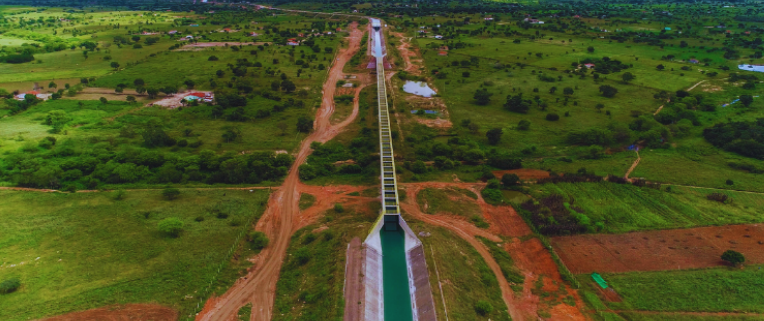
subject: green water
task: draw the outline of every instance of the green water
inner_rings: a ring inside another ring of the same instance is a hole
[[[380,232],[383,255],[383,281],[384,303],[384,319],[387,321],[408,321],[413,320],[410,297],[406,262],[404,241],[405,239],[403,231],[400,227],[394,230],[388,230],[386,225]],[[397,228],[397,222],[388,222],[384,225],[395,224]]]

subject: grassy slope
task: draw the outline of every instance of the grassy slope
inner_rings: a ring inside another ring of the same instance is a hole
[[[464,200],[465,195],[464,191],[460,191],[454,188],[442,189],[427,188],[421,191],[418,195],[418,203],[423,211],[428,214],[437,214],[444,213],[468,217],[481,214],[481,209],[475,202],[468,202]],[[476,197],[474,193],[467,191],[467,192]],[[424,209],[424,204],[427,204],[427,210]]]
[[[759,210],[764,202],[764,195],[733,192],[726,192],[734,201],[730,204],[723,204],[705,199],[705,195],[718,191],[673,187],[671,193],[648,188],[641,188],[629,185],[622,185],[611,183],[586,183],[564,184],[546,184],[539,187],[543,194],[554,193],[569,196],[574,199],[573,205],[582,208],[585,214],[595,221],[605,221],[609,232],[620,233],[637,230],[661,229],[762,222],[764,218]]]
[[[2,261],[0,280],[18,276],[23,285],[18,292],[3,296],[0,302],[0,320],[24,320],[113,304],[153,302],[173,307],[185,315],[197,312],[195,308],[221,263],[228,262],[228,252],[239,234],[248,228],[242,225],[247,219],[260,217],[267,192],[185,190],[178,201],[164,201],[158,191],[128,192],[124,200],[114,201],[109,193],[67,194],[52,194],[0,191],[3,205],[0,209],[0,254]],[[166,217],[178,217],[185,223],[184,230],[179,238],[168,238],[157,231],[157,222]],[[216,285],[215,290],[225,289],[227,284],[238,277],[238,270],[224,269]],[[209,212],[215,207],[229,214],[228,219],[219,219]],[[199,216],[206,218],[201,223],[193,220]],[[188,294],[195,299],[184,299]],[[231,226],[235,220],[240,226]]]

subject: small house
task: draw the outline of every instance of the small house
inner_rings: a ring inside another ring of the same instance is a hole
[[[172,30],[167,33],[171,35],[177,34],[177,30]]]
[[[286,45],[291,46],[298,46],[301,44],[295,41],[288,41],[286,44]]]
[[[693,59],[689,59],[689,62],[695,64],[699,63],[700,62],[696,59],[692,58]]]
[[[669,31],[671,31],[671,28],[669,27],[665,27],[664,30]]]
[[[492,17],[485,17],[484,20],[487,21],[492,21],[495,19]]]
[[[190,24],[190,27],[199,27],[199,25],[197,24]]]
[[[585,67],[589,69],[594,68],[595,66],[595,64],[589,63],[583,65],[585,66]]]
[[[441,56],[447,56],[448,52],[447,54],[447,51],[441,51],[443,50],[439,51],[438,55]]]
[[[443,39],[443,36],[439,35],[435,35],[434,38],[436,39],[440,39],[438,40]]]
[[[190,35],[187,35],[185,38],[185,39],[190,40],[194,39],[194,37]]]

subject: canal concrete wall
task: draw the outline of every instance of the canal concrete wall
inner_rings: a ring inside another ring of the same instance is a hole
[[[437,321],[437,319],[434,302],[430,286],[429,277],[423,245],[421,243],[407,252],[407,259],[409,267],[409,280],[414,316],[415,321]]]
[[[382,252],[376,250],[372,247],[368,246],[364,246],[364,261],[363,265],[364,275],[364,296],[363,300],[364,308],[364,321],[384,321],[384,305],[383,284]]]

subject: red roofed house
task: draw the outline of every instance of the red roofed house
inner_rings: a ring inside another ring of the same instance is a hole
[[[438,55],[439,54],[441,56],[447,56],[447,52],[445,51],[439,51]]]
[[[594,68],[595,66],[595,64],[588,63],[583,65],[589,69]]]

